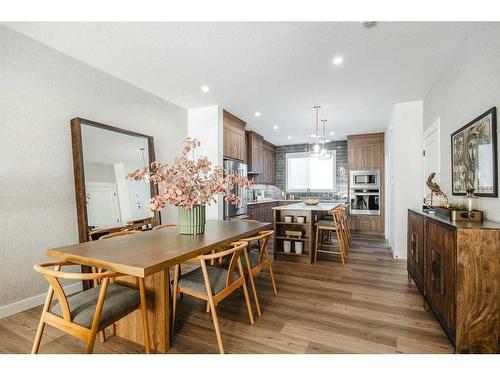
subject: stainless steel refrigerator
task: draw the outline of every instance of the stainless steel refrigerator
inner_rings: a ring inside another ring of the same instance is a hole
[[[247,193],[245,188],[238,187],[234,187],[232,191],[235,194],[241,199],[240,203],[238,205],[234,205],[224,200],[224,220],[229,220],[237,218],[246,217],[247,215]],[[247,177],[247,165],[245,164],[230,160],[224,160],[224,171],[231,171],[240,175]]]

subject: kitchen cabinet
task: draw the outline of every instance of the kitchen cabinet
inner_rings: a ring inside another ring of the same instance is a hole
[[[248,169],[250,173],[250,177],[253,177],[254,183],[261,184],[275,184],[275,146],[267,141],[259,134],[252,131],[247,131],[247,143],[248,153],[247,157]]]
[[[224,110],[223,115],[223,154],[225,158],[234,159],[245,163],[246,157],[246,146],[245,129],[246,123],[230,113]]]
[[[276,202],[262,202],[248,205],[248,214],[250,219],[256,220],[262,222],[269,222],[269,223],[273,222],[273,212],[272,208],[278,206],[280,202],[274,201]]]
[[[500,281],[500,223],[488,221],[480,222],[456,222],[434,215],[427,214],[421,210],[408,210],[408,243],[407,266],[409,280],[413,280],[424,298],[425,304],[433,313],[454,346],[457,353],[500,353],[500,324],[498,316]]]
[[[380,215],[350,215],[350,222],[351,230],[376,235],[383,235],[385,231],[384,183],[385,148],[384,143],[384,133],[370,133],[372,134],[351,135],[347,137],[348,141],[348,159],[349,171],[360,170],[380,170],[380,194],[379,199]]]

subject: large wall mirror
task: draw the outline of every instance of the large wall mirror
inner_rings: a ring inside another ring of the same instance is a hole
[[[159,214],[153,215],[148,208],[151,197],[157,194],[156,186],[147,181],[134,181],[126,179],[127,175],[137,169],[150,165],[155,158],[153,137],[129,131],[112,126],[80,118],[73,118],[71,124],[76,198],[80,242],[95,240],[103,235],[124,230],[148,230],[161,222]]]

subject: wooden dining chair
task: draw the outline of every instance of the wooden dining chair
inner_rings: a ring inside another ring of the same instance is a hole
[[[217,304],[225,298],[242,287],[246,303],[248,314],[251,324],[254,324],[254,320],[245,279],[240,254],[248,246],[248,242],[234,242],[231,248],[220,252],[202,255],[195,258],[201,262],[199,267],[180,276],[180,265],[175,266],[173,285],[173,297],[172,332],[174,332],[177,303],[177,295],[182,293],[208,302],[212,316],[213,321],[220,353],[224,355],[224,349],[217,315],[216,308]],[[230,264],[228,269],[210,265],[209,262],[213,259],[218,259],[229,255],[231,258]]]
[[[344,225],[345,207],[337,207],[332,210],[332,214],[333,220],[319,220],[316,224],[316,230],[314,254],[314,261],[316,261],[319,253],[340,254],[343,266],[345,267],[347,252],[347,239]],[[335,247],[332,240],[334,236],[337,238],[338,248]]]
[[[135,230],[125,230],[123,231],[111,233],[108,234],[100,237],[99,240],[107,239],[121,236],[134,234],[141,233],[141,231]]]
[[[46,323],[86,342],[86,353],[92,353],[97,332],[101,331],[139,308],[142,314],[144,340],[146,353],[150,353],[150,343],[147,313],[145,285],[143,278],[137,278],[139,290],[115,283],[110,283],[110,279],[124,275],[116,272],[102,271],[95,273],[61,272],[61,266],[74,266],[75,264],[62,261],[35,265],[34,270],[42,274],[50,284],[32,350],[32,354],[38,353],[39,348]],[[75,294],[68,297],[60,283],[60,279],[101,281],[98,286]],[[59,303],[51,307],[54,293]],[[48,267],[55,267],[53,270]]]
[[[254,276],[267,268],[269,269],[269,273],[275,295],[278,295],[274,276],[272,268],[272,261],[269,255],[268,248],[269,240],[274,231],[272,230],[260,231],[257,236],[241,239],[239,241],[249,242],[249,247],[243,249],[242,255],[244,257],[251,286],[257,310],[258,316],[261,316],[261,311],[254,280]],[[258,251],[252,251],[253,248],[250,245],[256,243]],[[225,259],[229,259],[227,256]]]
[[[152,228],[152,230],[156,230],[169,227],[174,227],[178,225],[174,224],[160,224],[162,225],[158,225]]]

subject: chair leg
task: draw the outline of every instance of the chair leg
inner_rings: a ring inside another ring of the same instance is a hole
[[[210,308],[214,325],[214,327],[220,352],[222,354],[224,354],[224,349],[221,334],[217,315],[215,306],[212,295],[208,295],[208,297],[209,301],[208,301]]]
[[[45,323],[43,320],[43,313],[39,323],[35,339],[32,349],[31,354],[37,354],[38,352],[42,337],[44,331]]]
[[[261,316],[261,311],[257,293],[254,280],[250,262],[249,258],[248,253],[245,248],[245,250],[244,255],[247,268],[247,272],[250,283],[252,290],[253,295],[256,306],[258,316]]]
[[[210,305],[209,301],[207,301],[206,306],[206,313],[210,313]]]
[[[317,256],[319,245],[319,230],[320,232],[318,225],[316,228],[315,245],[314,258],[314,262],[318,261],[317,260]]]
[[[245,281],[243,277],[243,284],[242,286],[246,303],[249,317],[251,324],[254,324],[254,319],[252,311],[252,309],[249,297],[248,290]]]
[[[140,307],[142,314],[142,318],[144,337],[144,344],[146,353],[151,354],[150,339],[147,308],[147,302],[144,278],[138,278],[139,289],[140,295]]]
[[[270,276],[272,283],[272,284],[274,291],[275,296],[279,295],[278,294],[276,285],[274,275],[272,268],[271,262],[269,262],[269,266],[268,264]]]
[[[93,353],[93,349],[95,342],[95,340],[96,336],[94,332],[93,336],[92,334],[90,335],[91,337],[88,339],[85,352],[87,354],[91,354]]]

